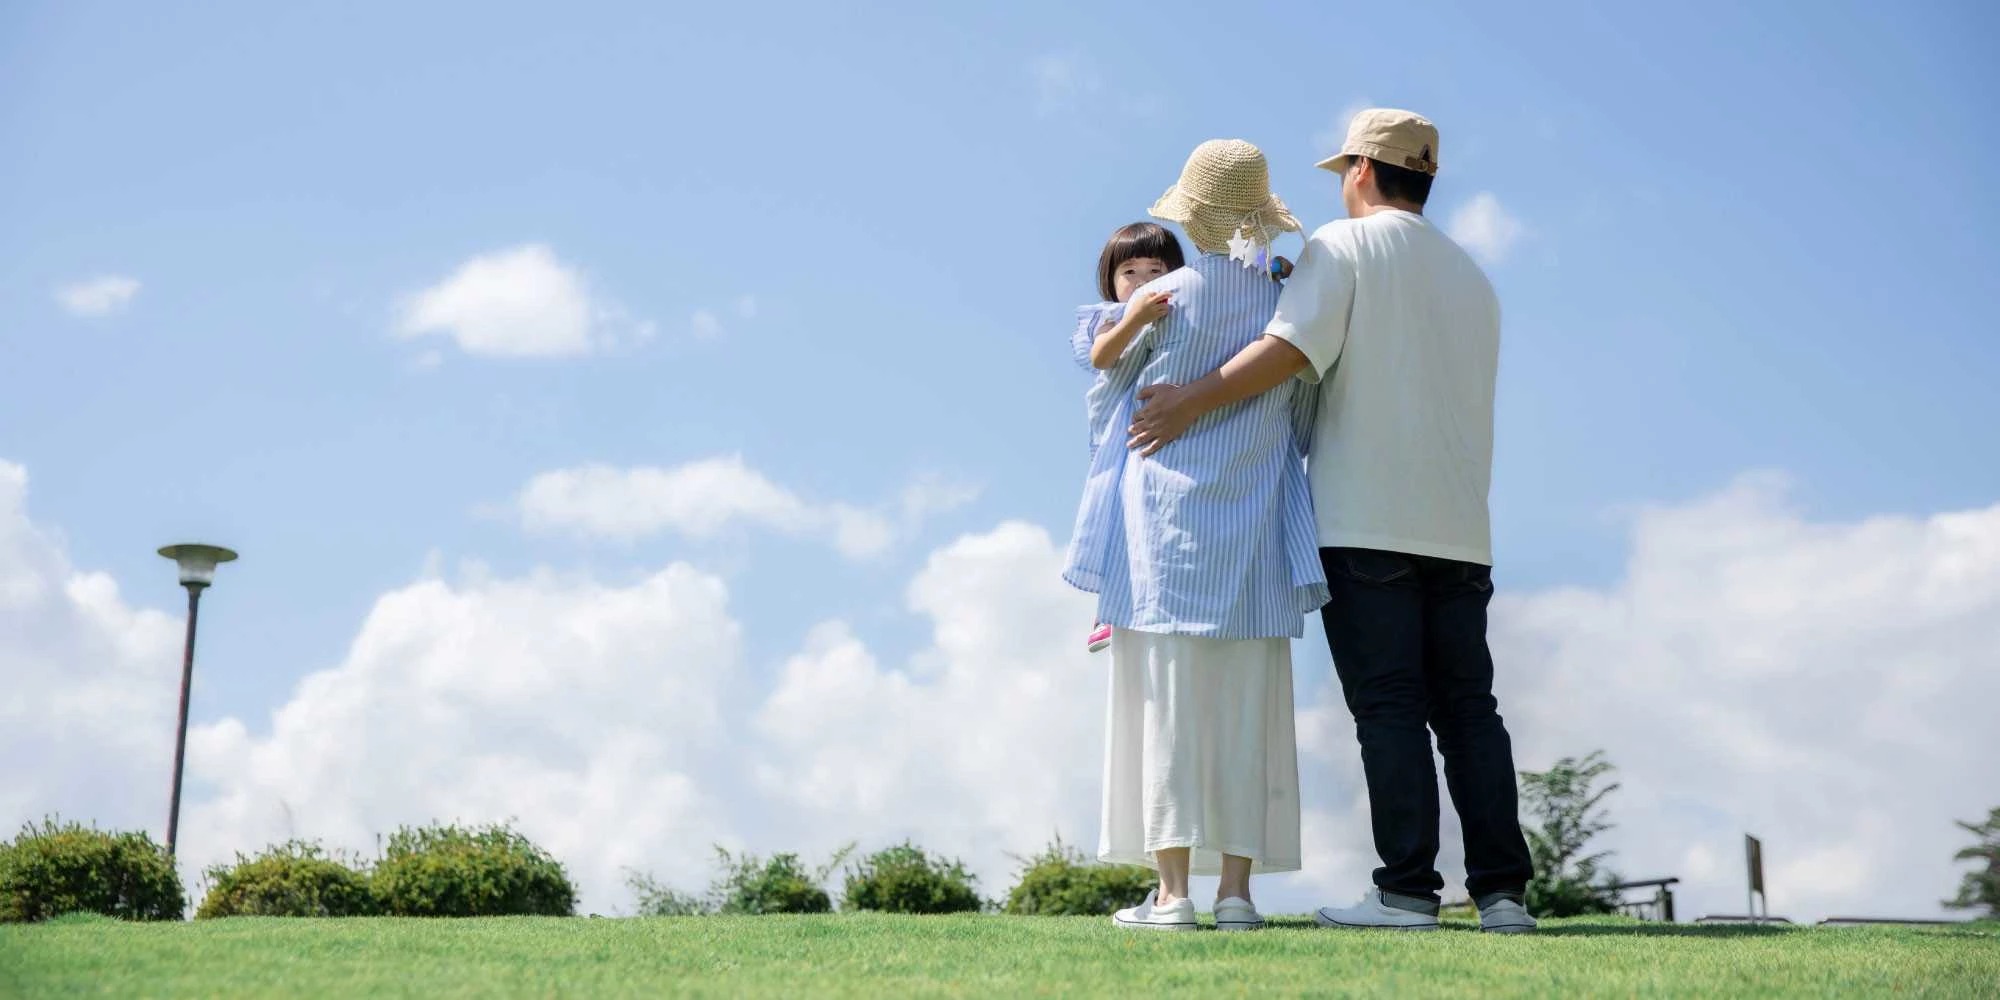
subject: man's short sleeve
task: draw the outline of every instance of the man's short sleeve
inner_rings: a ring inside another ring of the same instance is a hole
[[[1337,362],[1346,341],[1356,278],[1352,263],[1317,234],[1307,241],[1305,250],[1279,299],[1274,316],[1263,333],[1288,342],[1306,356],[1309,365],[1299,373],[1304,381],[1317,383]]]

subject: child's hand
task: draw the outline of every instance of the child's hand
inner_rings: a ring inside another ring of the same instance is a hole
[[[1270,272],[1274,281],[1282,281],[1290,277],[1293,271],[1293,264],[1283,256],[1274,256],[1271,261]]]
[[[1136,323],[1151,323],[1165,316],[1171,304],[1171,293],[1155,291],[1142,296],[1128,307],[1127,313]]]

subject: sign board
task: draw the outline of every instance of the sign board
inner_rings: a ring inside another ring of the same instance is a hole
[[[1757,838],[1746,834],[1746,850],[1750,891],[1760,894],[1765,893],[1761,844]]]

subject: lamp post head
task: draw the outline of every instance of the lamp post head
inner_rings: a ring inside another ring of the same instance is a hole
[[[178,544],[164,547],[158,550],[160,555],[175,561],[179,568],[179,580],[182,585],[192,588],[207,587],[212,583],[217,565],[237,559],[237,553],[227,548],[202,544]]]

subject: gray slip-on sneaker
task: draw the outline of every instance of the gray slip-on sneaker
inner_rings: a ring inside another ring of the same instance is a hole
[[[1482,932],[1515,934],[1534,932],[1539,924],[1528,912],[1521,902],[1508,897],[1496,897],[1478,907],[1480,916],[1480,928]]]

